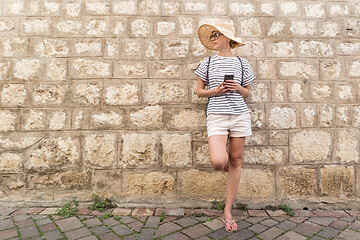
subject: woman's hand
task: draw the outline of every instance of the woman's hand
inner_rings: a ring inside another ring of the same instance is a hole
[[[250,96],[250,84],[244,87],[243,87],[236,82],[237,81],[231,80],[226,80],[225,85],[226,88],[230,91],[236,91],[241,94],[244,98],[246,98]]]
[[[225,94],[230,91],[226,86],[224,81],[223,83],[222,83],[219,85],[218,86],[215,90],[216,96],[224,95]]]

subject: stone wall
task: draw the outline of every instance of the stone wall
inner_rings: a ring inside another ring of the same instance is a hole
[[[194,71],[201,60],[214,53],[206,50],[197,39],[197,26],[218,17],[230,20],[247,45],[236,50],[236,54],[248,58],[258,79],[252,85],[252,96],[246,100],[251,111],[254,135],[247,139],[240,187],[237,200],[255,207],[286,202],[299,207],[320,205],[326,202],[338,207],[348,207],[360,198],[359,156],[360,98],[360,1],[301,1],[270,0],[262,1],[238,0],[62,0],[1,0],[0,16],[0,197],[4,204],[23,204],[54,205],[76,198],[82,201],[89,201],[93,192],[112,198],[121,206],[149,205],[180,206],[196,206],[209,205],[209,200],[224,198],[226,174],[213,171],[209,163],[206,134],[205,99],[200,99],[195,95],[196,79]]]

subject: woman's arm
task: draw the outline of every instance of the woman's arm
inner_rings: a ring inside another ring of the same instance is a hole
[[[197,96],[200,97],[208,98],[210,97],[222,95],[230,91],[226,88],[224,83],[222,83],[215,89],[209,90],[205,89],[205,82],[199,77],[198,76],[197,86],[196,93],[197,91]]]
[[[225,87],[231,91],[236,91],[242,95],[244,99],[250,96],[250,84],[246,85],[248,86],[243,87],[240,85],[236,83],[238,82],[231,80],[227,80],[225,84]]]

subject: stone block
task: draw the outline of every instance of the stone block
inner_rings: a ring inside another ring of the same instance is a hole
[[[310,20],[292,20],[291,23],[290,30],[290,34],[294,36],[300,37],[307,36],[315,36],[317,33],[317,25],[316,21]]]
[[[190,48],[190,52],[192,56],[197,57],[205,57],[205,54],[209,51],[204,47],[205,46],[201,44],[200,40],[195,39],[191,44]],[[183,67],[188,68],[188,66],[192,66],[192,67],[189,68],[198,67],[193,65],[193,63],[189,62],[191,63],[186,63],[188,64]],[[190,72],[188,72],[184,71],[184,75],[188,75]],[[193,72],[190,73],[194,74],[193,73]],[[236,49],[235,51],[237,51]],[[186,70],[188,70],[187,68]]]
[[[262,15],[267,16],[274,16],[277,12],[277,8],[276,3],[269,1],[265,1],[260,4],[260,10]]]
[[[94,56],[102,56],[103,51],[102,40],[100,39],[91,39],[81,40],[75,39],[71,41],[71,56],[87,57]]]
[[[72,129],[89,129],[90,113],[82,108],[76,108],[72,109]]]
[[[3,5],[3,9],[4,15],[16,15],[20,16],[25,14],[25,4],[26,4],[25,0],[14,1],[6,0],[1,4]]]
[[[292,105],[285,106],[287,105],[278,105],[280,106],[272,105],[274,106],[269,106],[269,110],[267,120],[268,118],[268,124],[269,128],[282,129],[297,128],[299,125],[299,111],[296,106]]]
[[[321,193],[325,195],[336,196],[353,196],[354,194],[355,175],[354,171],[354,167],[350,166],[330,165],[326,165],[319,170],[321,175],[320,180],[320,187]]]
[[[109,35],[110,31],[110,17],[89,17],[84,20],[84,35],[88,37],[106,37]]]
[[[289,16],[293,17],[296,16],[300,16],[301,12],[301,9],[298,3],[299,2],[288,1],[284,1],[279,3],[279,16]]]
[[[28,110],[24,110],[23,114],[22,123],[22,129],[25,130],[40,130],[45,129],[46,123],[46,113],[44,109],[30,109]]]
[[[157,106],[148,106],[142,109],[136,110],[137,111],[132,111],[130,114],[131,125],[138,128],[138,127],[145,128],[159,128],[163,126],[163,109],[161,106],[155,105]]]
[[[327,9],[327,16],[332,17],[337,17],[348,16],[350,12],[349,7],[349,6],[346,2],[344,3],[336,3],[330,4],[330,5]]]
[[[3,17],[1,18],[0,19],[0,36],[7,36],[5,37],[14,36],[18,36],[19,28],[19,22],[18,18],[12,17]]]
[[[271,102],[275,103],[276,102],[287,102],[288,100],[288,86],[286,82],[277,81],[273,81],[272,83],[271,81]]]
[[[253,201],[260,201],[265,199],[268,200],[275,199],[275,180],[274,173],[268,170],[254,169],[246,168],[242,168],[241,173],[240,182],[237,196],[242,199],[250,199]]]
[[[160,37],[167,36],[175,36],[176,34],[177,25],[176,22],[175,18],[161,18],[155,21],[155,34]]]
[[[123,196],[125,195],[122,190],[121,185],[122,187],[122,175],[120,171],[108,170],[95,170],[92,172],[91,181],[91,187],[93,191],[94,191],[101,196],[107,198],[114,199],[118,199]],[[127,215],[129,214],[124,214]]]
[[[130,30],[128,27],[128,22],[129,18],[124,16],[111,16],[110,31],[112,37],[128,37],[128,34]]]
[[[229,10],[231,15],[240,16],[254,16],[256,7],[253,2],[231,2],[229,6]]]
[[[333,20],[329,20],[327,19],[319,22],[319,32],[320,36],[325,37],[338,37],[341,33],[341,23]]]
[[[359,36],[360,32],[360,25],[359,27],[360,21],[356,18],[348,18],[350,19],[345,19],[344,22],[345,27],[346,31],[346,36],[354,37]]]
[[[175,179],[173,175],[168,173],[155,172],[145,173],[136,173],[132,172],[127,174],[127,196],[131,198],[138,199],[156,199],[163,198],[170,199],[175,196]]]
[[[335,135],[335,141],[333,155],[333,162],[348,163],[357,163],[359,160],[359,143],[358,141],[359,137],[359,133],[357,129],[337,129]]]
[[[139,81],[134,81],[136,80],[130,82],[128,81],[124,82],[120,81],[116,80],[118,81],[106,81],[104,87],[105,91],[104,93],[105,103],[109,105],[131,105],[138,104],[140,101],[140,96],[141,82]]]
[[[269,102],[270,96],[270,84],[271,83],[267,82],[256,81],[256,82],[251,84],[252,86],[250,98],[250,102],[252,103],[263,102]]]
[[[93,129],[115,129],[122,128],[124,125],[124,114],[122,109],[111,109],[107,108],[107,109],[96,111],[92,111],[90,118],[90,128]]]
[[[181,67],[178,61],[158,61],[154,62],[149,63],[149,74],[150,78],[178,78],[182,76],[181,72]]]
[[[352,109],[353,117],[352,121],[352,125],[355,127],[359,127],[360,125],[360,106],[356,105],[358,106],[353,106]]]
[[[19,80],[23,80],[32,81],[40,80],[44,74],[44,62],[38,59],[23,59],[19,60],[15,60],[14,62],[13,71],[13,79]]]
[[[117,78],[146,78],[148,75],[147,68],[147,64],[146,62],[132,61],[116,61],[114,64],[114,77]]]
[[[280,196],[285,197],[289,197],[306,198],[310,196],[316,196],[316,169],[300,166],[292,166],[290,167],[284,167],[280,170],[278,178],[281,186],[280,191]]]
[[[290,41],[277,41],[275,42],[270,42],[267,44],[267,48],[266,53],[267,51],[267,56],[272,57],[293,57],[295,56],[295,52],[294,43]]]
[[[209,6],[208,1],[204,0],[183,0],[182,3],[182,5],[183,13],[188,14],[204,14],[209,13]]]
[[[47,121],[48,121],[47,125],[50,130],[69,130],[70,128],[70,121],[71,117],[70,110],[64,109],[54,109],[56,110],[50,109],[47,115],[48,116]]]
[[[22,171],[22,167],[24,160],[23,154],[19,153],[3,152],[5,153],[0,154],[0,172],[13,173],[19,173]]]
[[[142,46],[143,44],[141,40],[139,39],[133,38],[135,39],[125,39],[120,42],[120,51],[122,52],[121,57],[123,59],[139,59],[143,58],[143,50]]]
[[[61,16],[62,10],[62,3],[61,1],[57,1],[47,0],[48,1],[44,1],[43,6],[43,11],[46,16]]]
[[[117,137],[115,134],[108,133],[106,134],[86,134],[84,141],[84,158],[85,164],[98,168],[105,168],[114,166],[116,161]]]
[[[333,135],[333,133],[329,131],[321,130],[303,130],[301,131],[295,131],[290,134],[290,144],[289,142],[290,150],[290,162],[298,164],[299,163],[326,163],[330,161]]]
[[[162,6],[161,5],[162,10],[162,14],[165,15],[176,15],[176,16],[180,14],[181,12],[181,5],[179,0],[173,1],[175,0],[164,0]]]
[[[82,82],[77,81],[71,86],[72,96],[72,102],[77,105],[90,106],[94,106],[99,105],[100,101],[101,93],[102,85],[101,87],[101,82],[88,82],[90,81]]]
[[[310,85],[310,90],[312,102],[332,102],[334,99],[334,87],[333,83],[327,83],[311,82]]]
[[[188,56],[189,52],[189,41],[185,39],[173,40],[169,39],[171,40],[164,40],[164,45],[163,47],[164,51],[163,55],[163,59],[172,59],[185,58]]]
[[[316,67],[316,63],[313,61],[302,61],[298,60],[300,61],[281,61],[280,64],[280,69],[279,73],[282,78],[288,78],[290,77],[296,79],[314,79],[318,78],[318,68]]]
[[[338,105],[337,107],[336,105],[335,116],[335,125],[338,126],[351,126],[351,106],[345,105]]]
[[[356,96],[357,88],[353,82],[336,82],[335,85],[335,99],[337,103],[345,103],[349,104],[351,103],[355,103],[356,99]]]
[[[334,125],[335,113],[335,109],[334,105],[324,104],[325,105],[320,105],[318,106],[319,110],[319,126],[324,127],[330,127]]]
[[[51,60],[47,62],[47,70],[46,68],[47,75],[46,75],[48,80],[51,81],[62,81],[67,79],[68,72],[67,63],[67,59],[61,59],[57,58],[55,59],[51,59]]]
[[[265,24],[266,28],[266,32],[268,36],[284,36],[289,33],[288,29],[289,29],[290,22],[288,20],[282,19],[281,20],[279,19],[280,20],[268,21]]]
[[[324,4],[320,3],[307,3],[303,5],[304,7],[305,14],[306,18],[324,18],[326,15],[325,8]]]
[[[275,77],[276,75],[277,70],[276,65],[276,61],[274,60],[267,59],[265,60],[259,60],[258,63],[258,78],[263,79],[271,79]]]
[[[324,59],[320,61],[320,70],[321,80],[333,80],[338,79],[344,75],[343,73],[344,71],[343,67],[345,64],[340,60],[330,59],[332,60]]]
[[[0,41],[1,42],[0,47],[0,55],[4,57],[10,57],[19,58],[26,57],[28,53],[28,49],[29,41],[27,38],[5,38]]]
[[[183,103],[188,101],[188,90],[187,81],[174,82],[166,81],[160,81],[152,82],[148,81],[144,87],[144,92],[143,96],[145,101],[150,104],[169,103]]]
[[[149,134],[147,133],[131,133],[127,134],[122,134],[122,156],[119,161],[121,166],[126,167],[147,167],[156,166],[158,163],[158,157],[157,150],[158,152],[157,139],[157,135],[154,133]]]
[[[268,135],[266,131],[252,131],[252,135],[248,137],[246,137],[245,145],[248,146],[264,145],[268,145]]]
[[[82,37],[83,33],[83,21],[79,19],[75,18],[59,18],[57,19],[53,18],[52,35],[55,37]]]
[[[8,84],[2,86],[1,95],[1,104],[4,106],[25,106],[26,104],[27,96],[27,92],[26,85],[22,84]]]
[[[153,35],[153,23],[151,19],[147,18],[137,18],[129,20],[130,21],[131,21],[129,26],[130,28],[130,36],[135,37],[148,37]]]
[[[210,167],[210,157],[209,153],[208,144],[205,142],[194,142],[194,158],[196,162],[195,164],[201,166],[205,166]]]
[[[189,36],[193,35],[196,31],[194,29],[194,18],[185,16],[179,16],[178,19],[178,23],[177,28],[179,31],[178,35],[179,34],[183,36]]]
[[[221,199],[224,197],[226,189],[222,186],[226,186],[226,178],[223,172],[209,172],[192,169],[180,173],[179,178],[181,182],[181,190],[183,198],[208,199],[206,200],[217,198]]]
[[[67,94],[69,90],[67,85],[51,84],[40,84],[38,85],[34,85],[31,87],[32,97],[34,105],[39,106],[59,106],[65,103],[65,99]]]
[[[289,139],[289,135],[288,130],[270,130],[269,133],[269,145],[288,145]]]
[[[318,126],[319,118],[319,114],[317,108],[315,104],[301,104],[300,107],[300,115],[301,127],[314,127]]]
[[[73,59],[69,60],[71,68],[70,69],[70,77],[75,78],[106,78],[111,77],[112,73],[111,65],[110,61],[98,59],[80,58],[76,59]]]
[[[165,166],[170,167],[186,167],[192,165],[192,156],[191,151],[192,145],[191,136],[188,134],[164,134],[161,139],[162,151],[162,162]]]
[[[17,130],[18,129],[19,121],[19,117],[20,117],[17,111],[12,110],[8,109],[1,109],[0,112],[0,123],[1,121],[0,131],[4,132]]]
[[[265,128],[266,124],[265,118],[266,118],[264,105],[253,105],[249,104],[248,106],[251,116],[251,124],[253,129],[260,129]]]
[[[74,168],[78,166],[80,159],[80,150],[79,135],[63,134],[59,137],[53,135],[49,137],[45,138],[40,141],[35,145],[25,151],[25,161],[24,165],[25,169],[30,170],[38,170],[59,169]]]
[[[258,18],[242,18],[244,19],[240,19],[240,24],[239,28],[240,32],[240,35],[246,37],[259,37],[263,35],[263,25],[262,21]]]
[[[169,125],[167,126],[177,129],[197,129],[202,128],[202,129],[206,127],[206,118],[204,110],[190,109],[170,109],[169,108],[171,117],[170,118]]]
[[[299,81],[295,81],[291,83],[290,82],[288,86],[289,98],[289,102],[306,102],[310,101],[310,82],[308,82],[305,80],[301,82]]]
[[[160,0],[144,0],[140,2],[139,7],[139,11],[140,15],[151,15],[151,16],[155,15],[159,15],[160,13]]]
[[[189,82],[190,88],[190,101],[194,103],[202,104],[206,104],[208,100],[207,98],[201,98],[197,96],[197,80],[195,81],[190,80]]]
[[[21,19],[21,23],[20,34],[23,36],[50,36],[52,32],[51,25],[52,27],[52,19],[48,18],[23,18]]]
[[[22,197],[24,193],[25,189],[26,175],[24,174],[1,174],[0,177],[0,195],[5,201],[5,199],[10,200],[14,200],[19,197]]]
[[[135,0],[126,1],[118,0],[114,0],[112,6],[112,13],[116,15],[136,15],[138,12],[137,5],[137,1]]]
[[[287,149],[286,147],[278,146],[274,147],[249,147],[245,148],[244,153],[244,158],[243,158],[246,164],[263,164],[270,165],[283,164],[286,160],[288,156]]]
[[[0,150],[4,151],[5,150],[17,151],[21,151],[26,149],[33,145],[44,137],[44,134],[39,132],[35,132],[27,133],[25,132],[20,135],[20,134],[13,132],[11,133],[2,133],[1,137],[0,138]]]
[[[119,40],[116,38],[106,38],[104,42],[104,58],[107,59],[119,59],[120,55],[120,47]]]
[[[299,42],[299,51],[301,56],[308,57],[330,57],[334,55],[334,51],[330,44],[326,42],[320,41],[314,41],[304,40]]]
[[[246,40],[248,41],[244,41],[245,45],[239,48],[236,48],[235,51],[236,55],[246,57],[265,57],[265,51],[264,42],[262,41],[251,40],[253,41]]]
[[[101,1],[102,2],[98,1],[92,0],[94,1],[88,1],[84,3],[84,14],[87,15],[110,15],[110,9],[111,1],[107,0]]]

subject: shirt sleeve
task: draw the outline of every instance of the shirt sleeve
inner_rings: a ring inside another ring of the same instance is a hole
[[[244,87],[248,85],[253,81],[254,81],[256,77],[255,76],[251,68],[250,64],[247,59],[243,59],[242,57],[243,62],[243,66],[244,76],[242,83],[243,88]]]
[[[207,78],[208,64],[209,58],[204,58],[206,59],[203,59],[198,67],[195,72],[196,75],[202,79],[205,83],[205,85],[208,85],[209,82]]]

